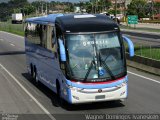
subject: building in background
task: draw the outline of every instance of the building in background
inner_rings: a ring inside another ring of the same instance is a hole
[[[160,2],[160,0],[148,0],[148,2]]]
[[[118,19],[122,19],[126,14],[127,5],[131,3],[130,2],[133,0],[120,0],[114,1],[116,0],[110,0],[112,4],[112,7],[109,9],[115,10],[116,3],[117,1],[117,11],[118,11],[116,16]]]

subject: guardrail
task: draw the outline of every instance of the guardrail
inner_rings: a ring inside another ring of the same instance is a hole
[[[127,64],[129,66],[140,69],[144,71],[149,72],[153,74],[160,75],[160,44],[158,45],[148,45],[134,44],[135,46],[135,56],[131,58],[130,56],[129,58],[128,48],[126,48],[126,52]]]
[[[159,43],[156,45],[151,45],[147,44],[145,45],[137,43],[134,43],[135,49],[134,47],[135,51],[135,55],[150,59],[152,59],[160,62],[160,43]],[[128,52],[128,48],[126,46],[126,52]]]
[[[11,24],[11,22],[0,22],[0,30],[3,31],[9,32],[23,36],[24,34],[23,24]]]

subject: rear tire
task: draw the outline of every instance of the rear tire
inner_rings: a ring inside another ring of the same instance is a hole
[[[37,71],[36,67],[34,67],[33,78],[37,86],[38,84],[39,86],[39,81],[37,77]]]
[[[33,68],[32,64],[31,63],[30,68],[30,73],[33,78],[33,73],[34,75],[33,71],[34,73]]]

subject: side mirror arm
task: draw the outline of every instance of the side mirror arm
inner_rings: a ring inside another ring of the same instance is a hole
[[[59,44],[60,50],[59,48],[60,52],[60,58],[62,62],[65,62],[66,60],[66,53],[64,45],[62,40],[59,39],[58,42],[59,40]]]
[[[134,45],[132,41],[127,37],[126,36],[122,36],[124,41],[127,42],[129,49],[130,58],[131,57],[135,56],[134,55]]]

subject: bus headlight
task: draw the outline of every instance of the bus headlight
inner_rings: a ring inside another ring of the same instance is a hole
[[[80,92],[85,88],[80,88],[74,87],[70,85],[69,86],[66,82],[65,85],[68,89],[70,89],[74,91]]]
[[[128,83],[125,81],[119,85],[115,86],[120,88],[126,85]]]
[[[67,88],[72,88],[74,86],[68,85],[65,81],[64,83]]]
[[[83,88],[71,87],[73,88],[69,88],[74,91],[80,92],[84,89]]]
[[[72,96],[74,99],[79,100],[79,97],[75,96]]]
[[[68,96],[67,95],[67,90],[65,88],[63,91],[64,95]]]

